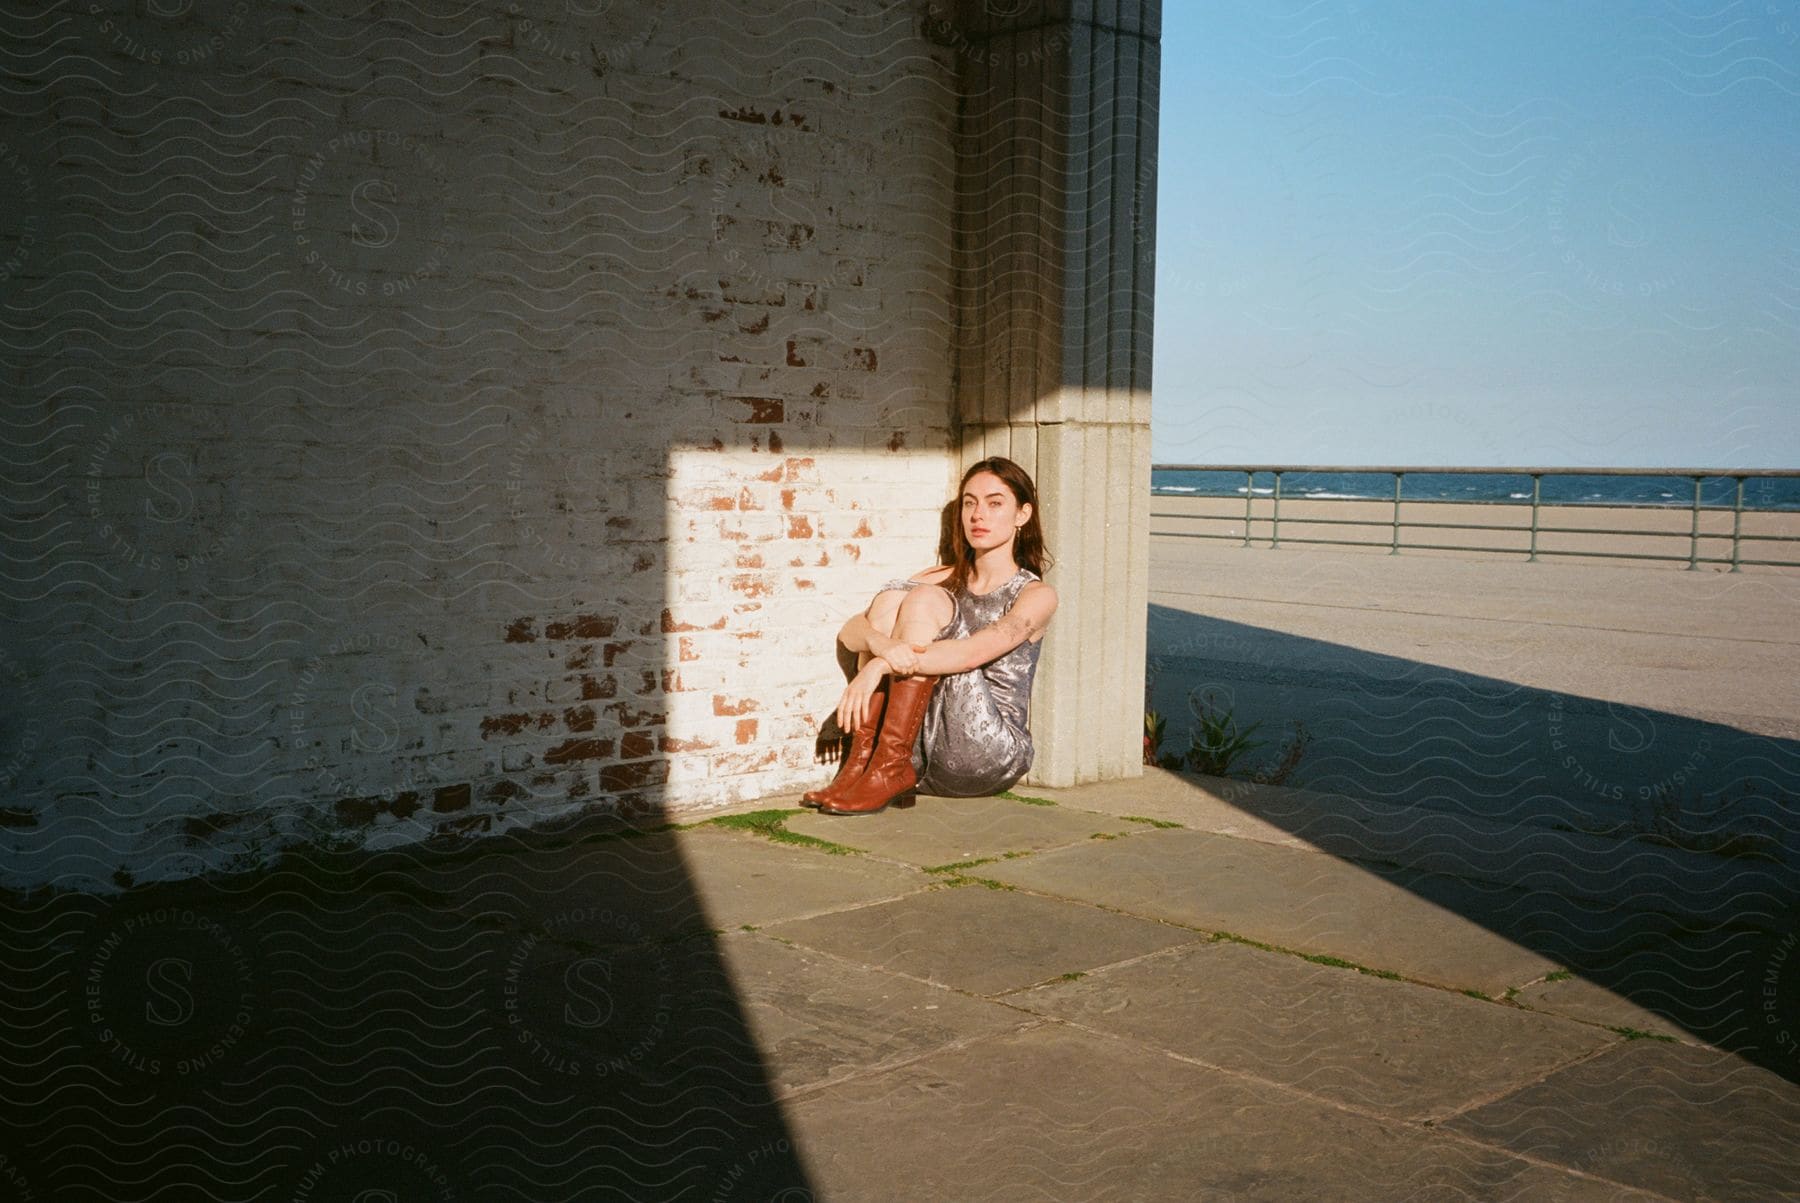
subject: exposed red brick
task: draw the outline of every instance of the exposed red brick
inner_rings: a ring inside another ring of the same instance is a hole
[[[736,741],[739,745],[750,743],[756,738],[759,727],[758,719],[752,718],[746,718],[738,721],[735,730]]]
[[[599,772],[600,788],[609,792],[614,792],[667,782],[669,763],[665,758],[606,766]]]
[[[904,431],[900,430],[895,430],[887,443],[887,449],[891,452],[897,452],[903,449],[906,445],[906,436]]]
[[[850,355],[850,366],[860,368],[867,371],[875,371],[877,366],[877,354],[874,348],[852,348]]]
[[[703,310],[701,314],[703,320],[709,323],[718,321],[724,318],[728,311],[721,308]]]
[[[433,793],[432,809],[440,814],[464,810],[470,805],[472,790],[468,783],[437,788]]]
[[[681,739],[665,735],[658,740],[658,750],[665,754],[672,754],[698,752],[715,750],[717,746],[716,742],[700,739]]]
[[[619,741],[619,757],[629,760],[641,759],[653,755],[656,750],[656,740],[652,732],[645,731],[624,732]]]
[[[851,556],[853,560],[860,560],[860,546],[852,544],[844,544],[844,551]]]
[[[744,421],[780,421],[783,410],[779,396],[739,396],[738,403],[749,406],[751,413]]]
[[[756,597],[768,595],[772,590],[767,582],[755,574],[746,573],[736,575],[731,579],[729,587],[734,591],[746,597]]]
[[[594,644],[581,644],[567,656],[564,662],[564,667],[569,670],[575,670],[590,667],[592,662],[594,651]]]
[[[586,705],[564,709],[564,723],[571,732],[590,731],[595,728],[597,717],[593,708]]]
[[[769,452],[779,454],[784,450],[784,443],[778,431],[772,429],[769,433]]]
[[[754,124],[766,124],[770,121],[768,115],[746,105],[735,109],[719,109],[719,116],[728,120]]]
[[[637,554],[630,571],[637,573],[648,571],[654,567],[656,563],[655,557],[647,552]]]
[[[574,616],[569,620],[545,624],[544,637],[548,639],[599,639],[611,636],[616,626],[616,618],[588,614]]]
[[[396,795],[389,807],[390,811],[399,819],[407,819],[419,809],[421,801],[418,791],[405,791]]]
[[[758,771],[772,767],[778,762],[779,753],[776,749],[771,748],[763,751],[719,753],[710,760],[714,776],[724,776]]]
[[[634,520],[628,515],[614,515],[607,518],[605,525],[611,530],[624,530],[632,526]]]
[[[815,460],[811,457],[791,457],[785,461],[785,478],[788,483],[796,483],[800,481],[800,474],[802,470],[815,468]]]
[[[503,779],[492,783],[483,790],[483,800],[492,803],[501,804],[525,794],[524,788],[515,782]]]
[[[436,825],[435,830],[438,834],[467,836],[488,833],[492,827],[492,816],[488,814],[474,814],[444,821]]]
[[[806,361],[799,355],[796,340],[788,340],[786,344],[786,362],[789,367],[806,367]]]
[[[852,532],[852,538],[869,538],[874,536],[866,517],[860,520],[856,530]]]
[[[606,667],[613,667],[620,656],[626,653],[636,644],[632,641],[608,642],[603,649],[603,662]]]
[[[793,508],[797,497],[797,490],[793,489],[783,489],[780,494],[782,504],[782,508],[790,510]]]
[[[605,707],[606,712],[612,715],[621,727],[638,727],[667,724],[667,712],[660,710],[636,710],[627,702],[616,702]]]
[[[544,763],[553,765],[569,763],[582,760],[611,759],[615,745],[611,739],[590,737],[565,741],[544,752]]]
[[[829,383],[824,381],[820,381],[814,385],[811,391],[810,396],[814,398],[827,398],[831,396],[831,389]]]
[[[700,626],[675,619],[671,609],[666,608],[662,611],[660,631],[665,634],[670,633],[692,632],[704,629],[713,630],[723,630],[728,620],[723,616],[704,628]]]
[[[738,508],[743,511],[756,511],[767,508],[759,502],[754,494],[747,487],[739,491]]]
[[[700,652],[689,637],[683,636],[678,639],[678,660],[683,663],[698,661],[701,657]]]
[[[756,320],[746,325],[740,323],[739,328],[742,333],[749,334],[758,334],[766,332],[770,328],[771,315],[765,312]]]
[[[506,628],[504,639],[510,643],[523,643],[536,641],[537,636],[533,627],[536,618],[530,617],[523,617],[516,620]]]
[[[534,720],[534,716],[528,713],[516,713],[484,717],[480,723],[480,731],[483,739],[487,739],[495,735],[516,735]]]
[[[713,695],[713,713],[721,717],[745,715],[761,709],[760,703],[754,699],[749,697],[732,699],[724,695]]]
[[[617,680],[609,675],[597,679],[590,675],[583,674],[579,679],[581,700],[610,698],[617,695]]]
[[[787,538],[811,538],[815,533],[809,519],[804,515],[789,515],[788,520]]]
[[[763,555],[748,552],[737,555],[735,566],[744,569],[762,569],[765,565]]]

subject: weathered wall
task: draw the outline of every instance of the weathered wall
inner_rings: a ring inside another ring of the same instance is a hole
[[[6,23],[14,73],[0,155],[9,198],[0,226],[0,354],[5,374],[0,882],[90,889],[260,861],[287,841],[321,837],[373,848],[445,831],[486,832],[587,808],[696,807],[777,792],[824,775],[813,745],[840,686],[829,634],[866,590],[930,561],[951,463],[950,289],[956,46],[926,39],[923,3],[818,10],[666,0],[602,6],[552,0],[483,4],[437,19],[421,7],[200,5],[168,19],[125,1],[79,2]]]

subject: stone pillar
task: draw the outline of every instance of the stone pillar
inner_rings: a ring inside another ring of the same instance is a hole
[[[1049,577],[1062,599],[1036,683],[1031,724],[1039,752],[1029,782],[1056,786],[1140,774],[1146,629],[1153,250],[1160,4],[1152,0],[966,0],[940,35],[959,49],[957,416],[962,462],[1006,454],[1034,473],[1042,496],[1047,542],[1057,562]]]

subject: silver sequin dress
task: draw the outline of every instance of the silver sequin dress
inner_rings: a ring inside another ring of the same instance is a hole
[[[1032,765],[1034,750],[1027,726],[1031,689],[1043,643],[1027,641],[979,668],[941,677],[933,692],[912,758],[921,794],[970,798],[1001,792],[1017,782]],[[964,593],[955,598],[955,615],[937,636],[938,640],[962,638],[994,623],[1011,608],[1023,588],[1040,577],[1022,567],[1010,580],[987,595]],[[921,582],[902,580],[889,582],[883,589],[911,589]]]

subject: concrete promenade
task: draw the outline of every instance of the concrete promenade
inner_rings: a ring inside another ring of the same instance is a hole
[[[9,906],[0,940],[14,1040],[0,1071],[19,1118],[0,1169],[17,1197],[354,1199],[375,1188],[424,1199],[1140,1200],[1775,1200],[1800,1198],[1800,960],[1790,811],[1710,826],[1597,827],[1630,807],[1557,810],[1595,792],[1572,772],[1508,793],[1469,761],[1460,792],[1276,787],[1150,771],[1143,780],[920,805],[860,819],[819,816],[779,799],[658,832],[588,826],[368,857],[297,856],[266,875],[143,889],[116,901],[46,897]],[[1284,670],[1410,682],[1414,709],[1455,702],[1469,755],[1487,750],[1481,696],[1566,689],[1642,744],[1623,763],[1698,723],[1711,740],[1697,776],[1753,780],[1774,800],[1792,752],[1794,596],[1766,582],[1657,571],[1391,560],[1356,569],[1315,553],[1172,549],[1154,550],[1152,652],[1165,679],[1188,663],[1238,664],[1239,706],[1281,696]],[[1320,733],[1297,770],[1321,779],[1330,708],[1302,712]],[[1759,743],[1750,767],[1717,756],[1730,730]],[[1554,738],[1588,756],[1571,699]],[[1630,794],[1664,770],[1603,780]],[[1262,695],[1244,683],[1258,665],[1277,675]],[[1452,781],[1448,757],[1419,769]],[[1173,628],[1203,642],[1172,649]]]

